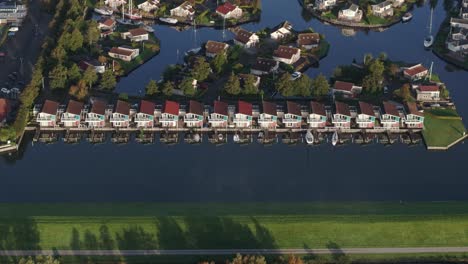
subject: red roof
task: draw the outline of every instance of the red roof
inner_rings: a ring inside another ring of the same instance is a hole
[[[216,12],[218,12],[224,15],[229,14],[227,13],[231,12],[236,9],[236,6],[231,4],[230,2],[226,2],[226,3],[217,7]]]
[[[154,115],[155,105],[155,103],[149,101],[143,100],[141,100],[140,105],[140,113],[143,113],[149,115]]]
[[[389,102],[385,102],[383,103],[384,107],[385,113],[391,115],[399,117],[399,113],[397,108],[395,104]]]
[[[336,113],[339,114],[349,116],[351,116],[348,104],[341,102],[336,101],[335,104],[336,109]]]
[[[404,73],[410,76],[414,76],[428,70],[425,67],[420,64],[413,66],[404,70]]]
[[[299,104],[289,101],[287,101],[287,105],[288,113],[291,114],[298,116],[301,116],[301,106]]]
[[[415,102],[407,102],[407,107],[410,113],[411,114],[420,116],[424,116],[420,111],[419,113],[417,106]]]
[[[334,85],[334,89],[339,90],[351,92],[354,85],[353,83],[346,82],[340,81],[336,81]]]
[[[83,108],[83,103],[72,100],[69,100],[68,105],[66,111],[68,113],[70,113],[76,115],[80,115]]]
[[[373,105],[370,104],[365,102],[360,101],[359,104],[360,109],[362,114],[364,114],[370,116],[375,116],[374,108]]]
[[[110,53],[118,54],[121,55],[126,56],[130,56],[134,53],[132,52],[134,51],[126,49],[122,49],[118,47],[113,47],[112,49],[111,47]]]
[[[439,87],[435,85],[422,85],[417,88],[422,92],[435,92],[439,91]]]
[[[91,113],[99,114],[100,115],[104,115],[105,113],[106,105],[107,103],[103,101],[99,100],[94,100],[93,105],[92,103]]]
[[[326,116],[326,113],[324,104],[318,102],[312,101],[311,102],[311,109],[312,113],[319,115]]]
[[[177,116],[179,115],[179,103],[172,101],[166,100],[164,109],[164,113],[165,113]]]
[[[0,122],[4,120],[7,117],[9,110],[10,105],[8,100],[4,98],[0,98]]]
[[[238,100],[238,113],[250,116],[252,116],[252,105],[253,104]]]
[[[189,113],[198,115],[202,116],[204,111],[204,105],[202,103],[192,100],[190,100],[189,105]]]
[[[276,116],[277,114],[277,107],[276,103],[265,101],[263,101],[263,113],[270,114],[268,115]]]
[[[220,101],[215,101],[214,104],[214,113],[226,116],[228,115],[228,104],[224,102]]]
[[[115,112],[124,115],[129,115],[130,113],[130,105],[129,103],[124,101],[118,100],[116,106]]]
[[[41,112],[44,113],[46,113],[52,115],[56,115],[58,110],[59,104],[59,103],[53,101],[47,100],[46,100],[44,104]]]

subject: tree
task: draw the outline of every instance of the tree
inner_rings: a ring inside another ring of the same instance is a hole
[[[159,90],[157,82],[154,80],[150,80],[146,87],[146,94],[147,96],[151,96],[155,95],[159,93]]]
[[[72,65],[68,70],[68,78],[71,82],[75,83],[82,78],[82,76],[80,70],[76,64],[72,64]]]
[[[14,128],[12,127],[7,126],[5,127],[0,128],[0,142],[6,142],[9,140],[14,141],[16,137],[16,132]]]
[[[257,78],[253,75],[252,74],[248,74],[244,80],[244,84],[243,89],[244,87],[243,93],[248,95],[257,94],[258,92],[258,88],[256,84],[256,82]]]
[[[363,60],[364,65],[368,66],[367,65],[373,60],[373,58],[372,54],[365,54],[364,57],[364,62]]]
[[[65,34],[67,39],[65,43],[68,45],[66,46],[70,51],[74,52],[83,46],[83,36],[79,29],[77,28],[75,28],[71,33],[67,34]]]
[[[31,257],[25,258],[21,258],[18,263],[19,264],[60,264],[60,261],[56,259],[55,259],[51,256],[38,256],[34,259]]]
[[[409,84],[405,84],[399,89],[394,91],[394,94],[397,96],[401,97],[404,102],[411,100],[411,95],[410,86]]]
[[[320,74],[313,80],[312,84],[313,90],[313,94],[316,96],[324,96],[328,94],[329,90],[329,84],[326,78],[323,74]]]
[[[342,68],[340,67],[336,67],[333,72],[333,76],[334,78],[338,78],[342,76]]]
[[[281,95],[286,96],[290,96],[294,95],[294,91],[291,80],[291,76],[290,74],[286,72],[287,73],[283,73],[279,79],[277,81],[275,85],[276,89]]]
[[[119,96],[119,100],[128,101],[129,99],[129,97],[127,93],[120,93]]]
[[[67,83],[67,68],[65,67],[61,64],[60,64],[53,68],[51,72],[49,72],[50,83],[50,87],[53,89],[64,89]]]
[[[193,78],[185,78],[179,85],[179,90],[180,88],[183,92],[185,96],[191,97],[195,95],[196,94],[196,90],[193,84],[194,80]]]
[[[63,47],[62,45],[57,45],[57,47],[52,50],[51,54],[52,58],[56,59],[61,64],[67,55],[66,51]]]
[[[236,95],[240,94],[241,90],[239,78],[233,73],[232,72],[224,86],[225,92],[232,95]]]
[[[294,81],[294,85],[296,88],[296,94],[300,95],[304,97],[307,97],[311,95],[311,90],[313,82],[307,75],[302,75],[300,78]]]
[[[107,58],[106,57],[101,55],[101,56],[98,57],[98,61],[102,64],[106,64],[107,62]]]
[[[304,263],[302,259],[299,257],[297,257],[293,255],[289,255],[287,264],[302,264]]]
[[[92,67],[88,67],[84,73],[82,78],[89,87],[91,88],[92,86],[98,79],[97,73],[95,71]]]
[[[369,62],[368,62],[366,66],[368,74],[368,75],[364,77],[363,82],[363,87],[367,93],[374,93],[381,92],[383,87],[382,88],[384,76],[383,75],[385,68],[383,62],[378,59],[374,59]]]
[[[207,60],[203,57],[197,57],[192,70],[192,74],[191,72],[192,77],[198,81],[203,81],[207,79],[211,71],[210,64],[205,61]]]
[[[400,71],[400,70],[399,66],[393,63],[388,67],[388,70],[389,74],[393,77],[397,77]]]
[[[168,81],[163,84],[162,89],[163,94],[167,96],[171,96],[173,93],[174,87],[174,83],[170,81]]]
[[[220,53],[222,54],[217,54],[213,60],[212,59],[211,65],[215,73],[218,74],[222,73],[224,71],[227,61],[227,57],[225,53]]]
[[[237,254],[230,264],[265,264],[267,263],[264,256],[243,256],[239,254]]]
[[[100,33],[99,31],[97,22],[94,20],[89,20],[87,24],[86,35],[85,34],[86,40],[86,41],[88,44],[90,46],[98,41],[100,37]]]
[[[70,87],[69,94],[75,97],[79,100],[83,100],[88,94],[88,87],[85,81],[84,80],[80,80],[76,85],[73,85]]]
[[[116,78],[112,71],[110,70],[106,70],[102,75],[100,85],[102,89],[112,90],[116,85],[117,83]]]
[[[445,85],[442,85],[440,88],[440,96],[445,99],[449,98],[450,94],[448,89],[447,89]]]

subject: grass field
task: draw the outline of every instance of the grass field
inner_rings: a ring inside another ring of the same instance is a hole
[[[449,145],[463,136],[466,129],[462,121],[454,110],[445,110],[432,110],[427,112],[425,116],[425,120],[424,124],[425,128],[423,132],[424,139],[428,147],[445,147]]]
[[[92,204],[0,204],[0,249],[131,249],[195,249],[252,248],[300,248],[353,247],[451,246],[468,246],[468,203],[454,203],[418,203],[410,204],[388,203],[319,203],[297,204]]]

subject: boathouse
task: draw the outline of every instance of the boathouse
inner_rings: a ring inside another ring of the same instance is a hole
[[[374,128],[376,119],[375,115],[374,106],[368,103],[360,101],[359,104],[360,112],[357,117],[356,119],[356,123],[357,123],[359,128]]]
[[[63,123],[64,127],[79,127],[81,122],[81,116],[84,104],[73,100],[69,100],[66,111],[61,115],[61,123]]]
[[[401,119],[400,114],[395,104],[390,102],[383,102],[385,114],[381,115],[381,123],[384,128],[393,130],[401,128],[400,127],[400,123]]]
[[[184,122],[186,127],[193,128],[197,127],[198,128],[202,128],[204,124],[204,105],[201,103],[193,100],[189,100],[189,110],[184,116]]]
[[[424,124],[424,114],[419,111],[415,102],[409,102],[406,104],[407,108],[407,112],[405,120],[405,125],[406,123],[407,128],[416,128],[420,129],[423,128]]]
[[[262,106],[262,113],[259,115],[258,122],[261,128],[268,129],[273,129],[277,127],[278,126],[277,107],[276,103],[271,102],[263,101]]]
[[[124,128],[129,127],[130,123],[130,105],[129,103],[124,101],[118,100],[114,111],[110,119],[110,123],[112,124],[112,127],[120,128]]]
[[[233,120],[235,127],[240,128],[250,128],[252,125],[253,119],[252,108],[253,110],[252,104],[247,102],[241,101],[239,99],[238,104],[237,111]]]
[[[43,105],[41,112],[39,113],[38,114],[36,118],[36,122],[38,122],[40,127],[55,127],[57,124],[57,114],[59,106],[59,103],[54,101],[48,100],[46,100]]]
[[[308,123],[310,128],[324,128],[326,125],[327,121],[327,117],[325,108],[324,104],[318,102],[312,101],[310,103],[310,112],[308,117],[307,120]]]
[[[286,128],[301,128],[302,122],[301,105],[297,103],[291,101],[287,101],[287,114],[286,112],[282,120],[282,121]]]
[[[160,123],[162,127],[178,127],[179,115],[179,107],[180,109],[179,103],[172,101],[166,100],[163,111],[159,120],[159,124]]]
[[[139,111],[135,116],[134,121],[136,124],[138,129],[139,128],[153,128],[154,126],[155,114],[155,103],[145,100],[141,100],[140,105]]]
[[[332,122],[336,128],[349,129],[351,126],[351,115],[350,110],[348,104],[341,102],[336,101],[338,102],[335,102],[335,113],[334,113]]]
[[[224,128],[228,126],[228,104],[224,102],[220,101],[215,101],[214,104],[214,110],[210,115],[208,119],[209,123],[212,128]]]

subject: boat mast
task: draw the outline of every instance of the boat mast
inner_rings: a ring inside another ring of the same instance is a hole
[[[433,12],[433,8],[431,8],[430,24],[429,27],[429,34],[432,34],[432,26]]]
[[[429,71],[429,81],[433,80],[432,79],[433,64],[433,62],[431,62],[431,65]]]

